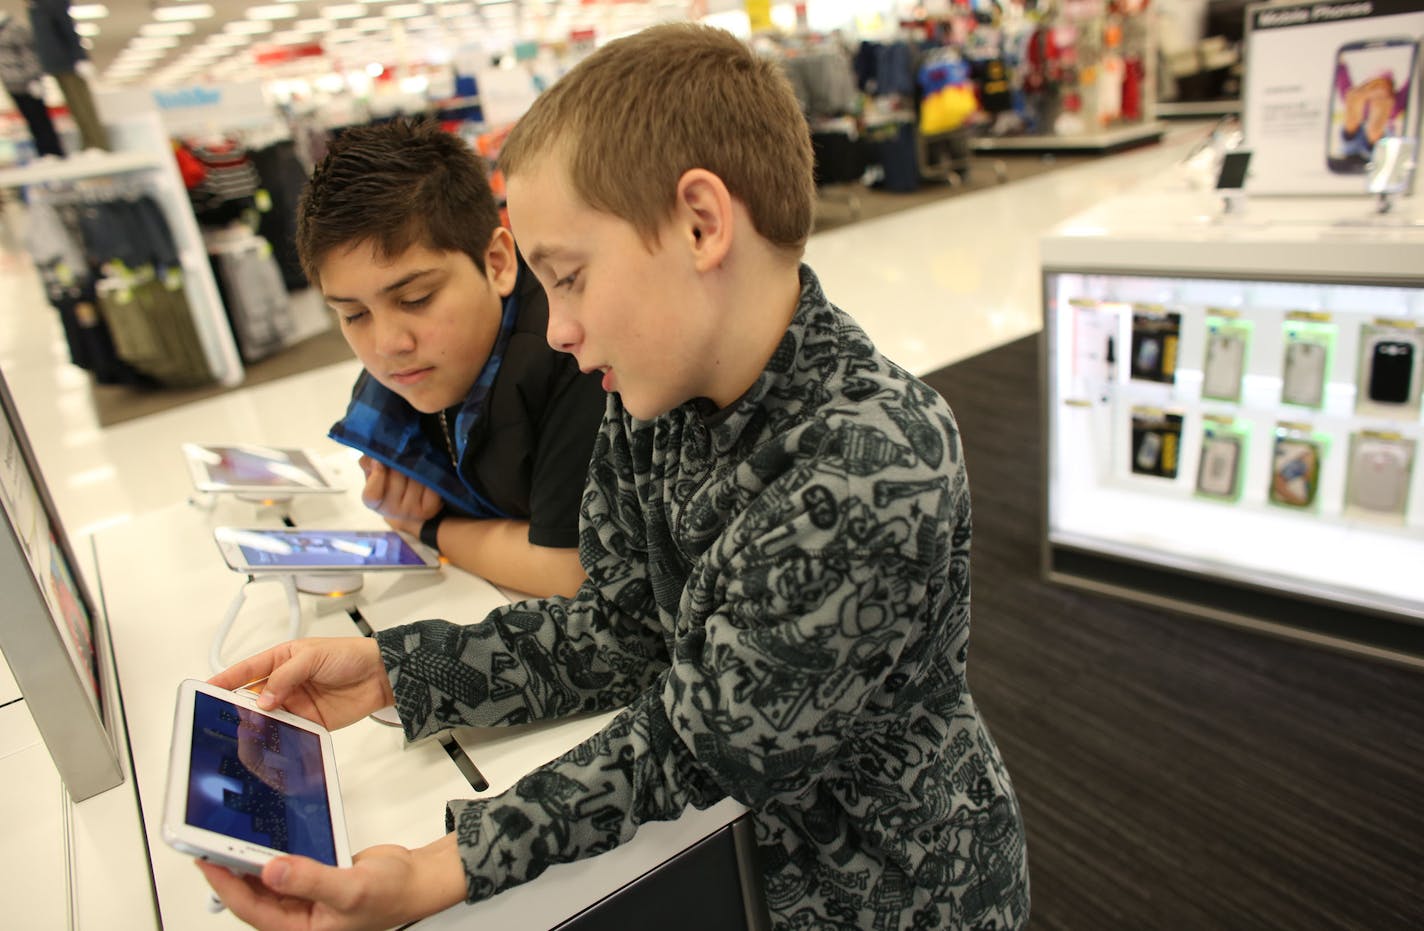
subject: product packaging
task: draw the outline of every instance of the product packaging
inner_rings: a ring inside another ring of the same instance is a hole
[[[1071,302],[1073,318],[1072,391],[1074,399],[1088,401],[1095,399],[1106,402],[1110,388],[1117,378],[1122,316],[1128,304],[1076,299]]]
[[[1413,418],[1419,414],[1421,393],[1421,369],[1424,365],[1424,328],[1412,321],[1380,319],[1361,327],[1356,409],[1358,413]]]
[[[1131,412],[1132,421],[1131,438],[1131,471],[1137,474],[1169,478],[1176,478],[1178,471],[1183,419],[1182,414],[1148,407],[1134,407]]]
[[[1314,432],[1309,425],[1297,423],[1278,423],[1273,452],[1269,500],[1275,504],[1297,509],[1312,509],[1317,506],[1320,473],[1329,445],[1328,437]]]
[[[1204,420],[1200,459],[1195,490],[1198,495],[1222,501],[1238,501],[1241,495],[1246,452],[1249,447],[1249,423],[1229,417],[1208,415]]]
[[[1287,315],[1284,326],[1285,349],[1282,370],[1282,403],[1317,409],[1324,405],[1325,388],[1330,376],[1331,364],[1337,332],[1327,313],[1293,312]]]
[[[1346,515],[1402,523],[1405,519],[1416,446],[1415,440],[1396,433],[1364,431],[1351,435],[1349,465],[1346,489],[1345,511]]]
[[[1133,308],[1132,337],[1130,371],[1133,379],[1173,384],[1175,380],[1179,339],[1181,331],[1181,314],[1167,311],[1155,306],[1139,305]]]
[[[1214,310],[1209,312],[1205,322],[1206,346],[1203,367],[1202,397],[1212,399],[1239,403],[1253,326],[1252,322],[1240,319],[1235,311]]]

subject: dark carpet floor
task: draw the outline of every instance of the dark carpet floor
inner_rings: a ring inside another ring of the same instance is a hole
[[[1028,828],[1034,928],[1084,931],[1167,929],[1416,929],[1424,927],[1424,674],[1051,585],[1039,575],[1040,419],[1035,335],[940,370],[925,378],[952,403],[963,437],[974,503],[972,686],[1015,782]]]

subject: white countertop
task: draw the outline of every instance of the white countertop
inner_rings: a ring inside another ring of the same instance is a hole
[[[109,616],[137,783],[165,927],[237,927],[234,917],[207,913],[208,889],[188,857],[170,849],[161,839],[161,816],[177,682],[184,677],[206,678],[208,644],[243,578],[225,567],[210,534],[217,525],[271,526],[281,521],[278,512],[224,497],[209,511],[183,503],[95,534],[98,576]],[[477,796],[435,739],[405,745],[400,729],[367,720],[335,732],[334,741],[352,851],[383,842],[420,847],[444,834],[444,801]],[[568,918],[738,817],[746,809],[726,801],[703,812],[690,811],[677,821],[645,826],[633,841],[597,858],[551,868],[540,879],[473,906],[461,906],[421,923],[421,927],[445,927],[477,920],[485,927],[542,931]],[[481,579],[447,566],[436,575],[367,573],[361,591],[335,600],[302,594],[302,636],[346,636],[357,632],[345,608],[353,603],[375,630],[432,616],[473,623],[508,598]],[[610,715],[601,715],[511,729],[464,729],[456,738],[497,793],[528,771],[593,735]],[[225,661],[242,657],[286,639],[287,607],[278,585],[251,587],[224,650]],[[290,510],[298,526],[380,526],[379,519],[359,505],[354,493],[317,497],[295,501]]]

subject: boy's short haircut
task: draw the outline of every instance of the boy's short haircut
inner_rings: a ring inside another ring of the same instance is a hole
[[[658,230],[673,212],[677,180],[689,169],[704,168],[720,177],[732,195],[746,207],[757,231],[771,243],[800,255],[811,230],[815,200],[813,159],[808,127],[790,83],[777,64],[754,53],[747,44],[721,29],[688,22],[655,26],[609,43],[543,92],[516,125],[501,150],[500,167],[511,176],[551,151],[562,157],[575,191],[592,207],[631,222],[650,246],[656,243]]]
[[[436,250],[465,252],[483,273],[485,252],[500,221],[499,210],[490,187],[482,158],[462,139],[441,129],[437,122],[400,120],[346,130],[333,142],[326,157],[317,166],[298,204],[297,253],[308,279],[319,286],[319,266],[332,249],[345,249],[370,241],[382,257],[396,257],[417,243]]]

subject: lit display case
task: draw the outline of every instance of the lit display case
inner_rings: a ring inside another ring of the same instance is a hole
[[[1210,195],[1154,191],[1104,205],[1059,227],[1041,242],[1045,316],[1042,363],[1045,434],[1044,565],[1048,578],[1240,625],[1422,667],[1424,663],[1424,429],[1421,420],[1424,350],[1424,227],[1410,214],[1373,215],[1364,200],[1254,200],[1243,214],[1222,214]]]

